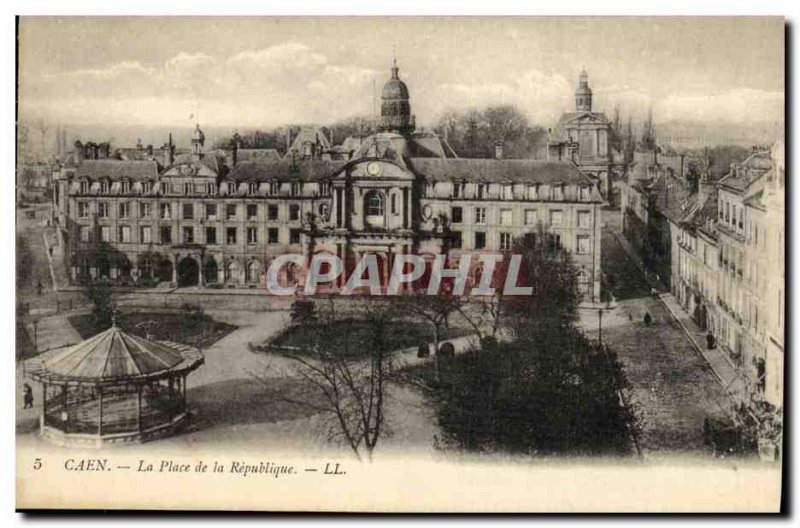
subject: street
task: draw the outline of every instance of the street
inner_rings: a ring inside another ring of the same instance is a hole
[[[631,387],[631,402],[642,417],[642,432],[639,443],[645,457],[656,457],[669,454],[700,455],[710,450],[703,442],[703,424],[705,418],[724,419],[727,402],[723,401],[722,388],[708,364],[698,353],[660,300],[652,296],[649,285],[645,282],[639,269],[619,242],[616,235],[622,236],[619,211],[603,210],[604,226],[602,240],[602,266],[605,273],[613,278],[613,293],[618,301],[618,309],[603,316],[603,341],[614,348],[623,364]],[[654,321],[648,326],[642,321],[648,312]]]

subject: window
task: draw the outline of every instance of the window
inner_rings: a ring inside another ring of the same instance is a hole
[[[184,203],[183,206],[183,219],[185,220],[189,220],[193,219],[194,215],[194,208],[192,203]]]
[[[206,183],[205,190],[205,194],[211,195],[215,195],[216,193],[216,187],[214,183]]]
[[[101,194],[108,194],[110,185],[108,180],[102,180],[100,183],[100,190]]]
[[[213,245],[217,244],[216,227],[206,227],[206,244]]]
[[[80,193],[84,194],[88,194],[90,189],[90,183],[88,180],[84,180],[80,182]]]
[[[189,182],[183,184],[183,194],[188,195],[192,195],[194,190],[193,184]]]
[[[555,185],[552,189],[552,199],[555,201],[559,201],[563,200],[563,185]]]
[[[146,182],[142,182],[142,192],[146,194],[148,194],[152,192],[153,186],[152,182],[148,181],[144,181]]]
[[[528,199],[531,200],[537,200],[539,196],[539,186],[538,184],[528,185]]]
[[[235,219],[237,215],[237,209],[236,204],[227,204],[226,207],[226,218],[229,220]]]
[[[89,203],[83,202],[79,202],[78,205],[78,216],[81,218],[88,218],[89,216]]]
[[[390,196],[391,214],[394,215],[398,214],[397,211],[397,195],[395,194],[391,194]]]
[[[101,218],[109,218],[109,214],[110,210],[109,204],[106,202],[99,202],[98,205],[98,216]]]
[[[226,231],[226,243],[230,245],[238,243],[237,242],[237,228],[233,227],[229,227]]]
[[[452,207],[451,212],[451,219],[452,223],[462,223],[463,221],[463,211],[462,207]]]
[[[102,226],[100,230],[100,238],[102,242],[110,242],[111,240],[110,234],[111,230],[110,226]]]
[[[226,182],[225,187],[226,185],[226,190],[227,194],[234,194],[235,192],[235,184],[232,182]]]
[[[320,195],[325,196],[331,195],[330,194],[330,190],[331,186],[329,181],[324,181],[320,183]]]
[[[256,182],[248,182],[248,194],[250,195],[254,195],[256,194],[258,190],[258,186]]]
[[[273,221],[274,221],[278,220],[279,212],[279,208],[277,204],[269,204],[268,209],[268,220]]]
[[[578,211],[578,226],[581,228],[591,228],[591,211]]]
[[[279,240],[279,233],[278,228],[268,228],[268,243],[271,244],[278,244]]]
[[[139,206],[139,217],[142,218],[150,218],[151,214],[151,204],[149,203],[140,203]]]
[[[366,195],[365,202],[366,216],[384,216],[384,199],[382,193],[375,191],[371,191]]]
[[[289,209],[289,220],[292,221],[298,221],[300,218],[300,206],[297,204],[290,204]]]
[[[511,208],[502,208],[499,212],[500,225],[505,226],[511,226],[513,219],[513,214]]]
[[[590,201],[591,197],[591,188],[589,187],[580,187],[580,200],[583,201]]]
[[[130,226],[119,226],[118,231],[118,241],[122,243],[131,243],[130,236]]]
[[[300,229],[290,229],[290,244],[300,244],[301,242],[301,233]]]
[[[170,226],[162,226],[160,229],[160,238],[162,244],[172,244],[172,230]]]
[[[537,224],[538,218],[537,211],[534,209],[526,209],[525,212],[525,225],[532,226]]]
[[[194,244],[194,230],[193,226],[184,226],[182,230],[183,236],[183,244]]]
[[[499,249],[502,251],[507,251],[511,249],[512,241],[512,237],[510,233],[500,233],[500,245]]]
[[[162,203],[161,205],[160,203],[160,218],[163,219],[167,220],[171,218],[170,204],[166,203]]]
[[[578,289],[579,293],[583,294],[587,294],[589,291],[589,276],[587,270],[581,269],[578,274]]]
[[[296,181],[291,183],[291,194],[292,196],[296,196],[300,195],[301,191],[301,183]]]
[[[280,186],[279,182],[274,181],[270,181],[270,188],[269,193],[272,195],[278,194],[280,190]]]
[[[258,240],[257,231],[257,227],[246,227],[246,233],[247,243],[251,245],[257,244]]]
[[[482,207],[476,207],[475,210],[475,223],[478,224],[486,224],[486,208]]]
[[[206,210],[206,218],[210,220],[216,220],[217,218],[217,204],[206,204],[205,208]]]
[[[81,226],[80,229],[80,241],[83,242],[89,242],[90,240],[90,227],[88,226]]]
[[[550,213],[550,224],[555,227],[559,227],[563,225],[563,212],[560,210],[551,210]]]
[[[258,208],[257,204],[248,204],[247,207],[247,216],[248,220],[256,220],[258,216]]]
[[[577,243],[576,250],[577,254],[590,254],[590,237],[587,235],[577,235]]]
[[[477,198],[480,199],[484,199],[486,196],[486,184],[480,183],[482,184],[478,184],[477,191]]]
[[[130,192],[131,186],[131,182],[128,180],[123,180],[121,183],[121,192],[126,194]]]
[[[454,249],[458,249],[462,248],[462,233],[459,231],[453,231],[451,232],[452,238],[452,246]]]
[[[502,186],[502,199],[507,200],[512,200],[513,198],[513,185],[509,185],[507,184]]]
[[[475,243],[474,245],[475,249],[481,249],[485,248],[486,244],[486,233],[484,232],[476,232],[475,235]]]
[[[464,184],[460,182],[457,182],[453,183],[453,197],[456,198],[463,198],[464,194]]]
[[[152,235],[150,226],[140,226],[140,243],[148,244],[152,243]]]
[[[259,281],[260,277],[261,266],[259,262],[254,260],[249,262],[245,268],[245,279],[247,283],[255,283]]]
[[[323,203],[319,204],[319,214],[323,219],[327,219],[329,214],[329,205],[326,203]]]

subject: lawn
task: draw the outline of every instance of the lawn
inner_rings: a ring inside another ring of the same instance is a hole
[[[316,343],[327,343],[334,351],[354,357],[364,357],[370,350],[373,342],[372,331],[367,322],[357,319],[345,319],[330,323],[315,323],[290,326],[269,341],[265,346],[280,349],[301,351],[309,348]],[[433,330],[431,325],[426,323],[398,321],[387,326],[385,339],[393,351],[416,346],[433,341]],[[452,327],[440,329],[440,341],[470,334],[470,330],[463,328]]]
[[[206,314],[191,316],[181,310],[165,311],[153,311],[124,313],[117,316],[117,325],[126,332],[143,337],[150,335],[153,340],[169,340],[205,349],[237,328],[236,326],[216,321]],[[85,340],[105,329],[96,327],[92,314],[81,314],[69,318],[70,323]]]

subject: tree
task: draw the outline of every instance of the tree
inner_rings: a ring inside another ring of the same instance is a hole
[[[645,150],[654,150],[656,147],[656,141],[655,128],[653,118],[652,108],[649,107],[647,117],[643,126],[641,141],[641,147]]]
[[[92,313],[94,326],[100,330],[110,327],[112,323],[114,309],[112,292],[108,283],[104,281],[98,281],[87,285],[83,290],[83,295],[93,304]]]
[[[359,460],[365,458],[372,462],[374,451],[382,437],[388,434],[385,414],[388,386],[394,371],[392,343],[387,340],[387,328],[391,321],[389,310],[372,308],[365,311],[362,320],[367,322],[369,331],[364,338],[362,333],[350,333],[343,328],[343,349],[337,349],[321,339],[319,333],[315,333],[308,344],[296,352],[282,354],[294,363],[296,374],[309,390],[301,399],[293,399],[281,396],[283,400],[310,408],[323,414],[328,441],[342,440],[348,445]],[[336,315],[332,314],[325,324],[337,324]],[[368,351],[366,359],[353,351],[357,350]],[[269,380],[263,379],[264,383],[269,387]]]

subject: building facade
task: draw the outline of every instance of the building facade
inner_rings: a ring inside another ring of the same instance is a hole
[[[252,158],[204,150],[204,136],[198,125],[191,138],[191,152],[176,156],[170,139],[163,158],[128,160],[84,159],[68,177],[59,178],[60,214],[69,249],[71,278],[77,283],[100,279],[131,284],[167,283],[175,286],[256,287],[263,285],[267,267],[276,256],[293,252],[309,259],[319,252],[339,256],[345,264],[345,277],[364,254],[375,254],[385,283],[396,255],[417,253],[430,261],[442,253],[456,259],[462,254],[510,250],[515,236],[544,229],[550,242],[569,249],[579,270],[579,286],[587,301],[600,300],[600,211],[603,201],[594,182],[570,160],[459,159],[435,134],[415,130],[409,92],[395,64],[384,88],[380,132],[362,140],[353,155],[342,158],[326,155],[325,138],[312,134],[297,143],[298,154],[277,159]],[[301,271],[288,266],[282,269],[282,281],[301,281]]]

